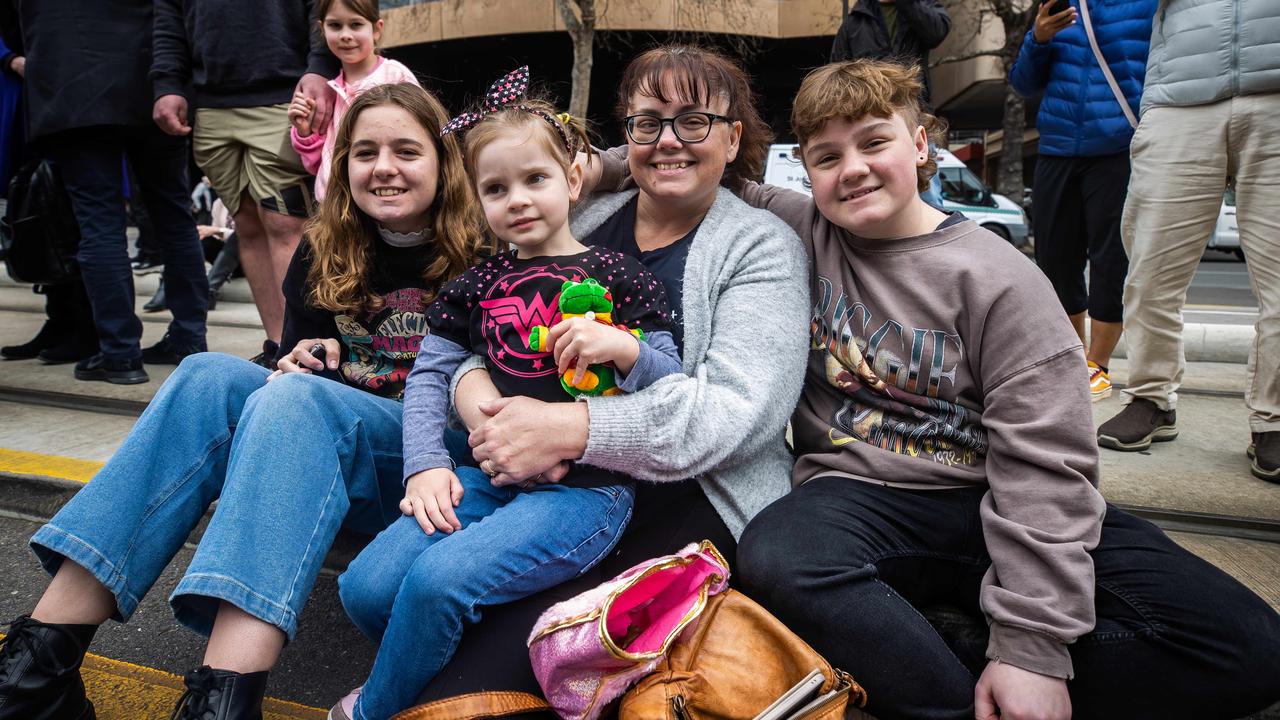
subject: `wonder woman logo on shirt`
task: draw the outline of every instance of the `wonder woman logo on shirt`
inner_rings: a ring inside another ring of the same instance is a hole
[[[528,339],[531,328],[540,325],[551,326],[560,320],[558,305],[560,286],[567,280],[579,281],[588,275],[580,266],[562,267],[556,262],[503,276],[491,285],[485,298],[480,300],[482,335],[487,343],[489,360],[511,375],[529,378],[549,375],[557,372],[551,353],[528,350]]]

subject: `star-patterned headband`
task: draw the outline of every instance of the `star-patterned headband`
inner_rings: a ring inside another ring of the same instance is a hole
[[[575,153],[574,146],[566,129],[569,119],[567,114],[562,115],[563,121],[540,109],[524,104],[529,89],[530,71],[527,65],[516,69],[494,82],[484,97],[481,110],[477,112],[465,112],[449,121],[441,131],[441,136],[453,133],[460,133],[479,123],[485,116],[511,108],[530,113],[543,119],[557,132],[572,158]]]

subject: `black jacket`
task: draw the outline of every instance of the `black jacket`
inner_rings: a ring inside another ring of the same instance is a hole
[[[151,64],[152,0],[3,0],[0,4],[0,23],[12,51],[26,55],[26,84],[29,138],[34,139],[64,130],[101,125],[136,126],[151,124],[152,94],[148,74]]]
[[[300,76],[313,71],[332,79],[341,67],[326,47],[313,17],[315,0],[155,0],[155,61],[151,73],[155,97],[170,94],[184,95],[193,107],[254,107],[289,102]]]
[[[831,62],[864,58],[900,61],[919,64],[924,84],[924,102],[927,108],[931,106],[928,66],[928,52],[942,43],[950,29],[950,19],[940,0],[896,0],[897,20],[895,36],[891,39],[882,14],[879,0],[858,0],[842,23],[835,37],[830,58]]]

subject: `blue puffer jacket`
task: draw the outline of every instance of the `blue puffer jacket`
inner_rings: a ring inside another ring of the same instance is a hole
[[[1093,54],[1079,15],[1076,23],[1059,32],[1049,43],[1037,43],[1030,29],[1008,79],[1017,92],[1028,97],[1045,93],[1036,119],[1040,134],[1039,149],[1040,154],[1064,157],[1099,156],[1127,151],[1133,133]],[[1134,114],[1138,114],[1152,29],[1152,20],[1159,0],[1088,0],[1090,16],[1099,47]],[[1079,9],[1078,0],[1070,0],[1071,5]]]

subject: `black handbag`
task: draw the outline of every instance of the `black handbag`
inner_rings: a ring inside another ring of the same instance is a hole
[[[6,264],[9,275],[18,282],[48,285],[78,281],[79,275],[76,257],[80,241],[80,232],[71,202],[55,166],[45,159],[31,161],[20,168],[11,180],[6,213],[0,220],[0,256]]]

